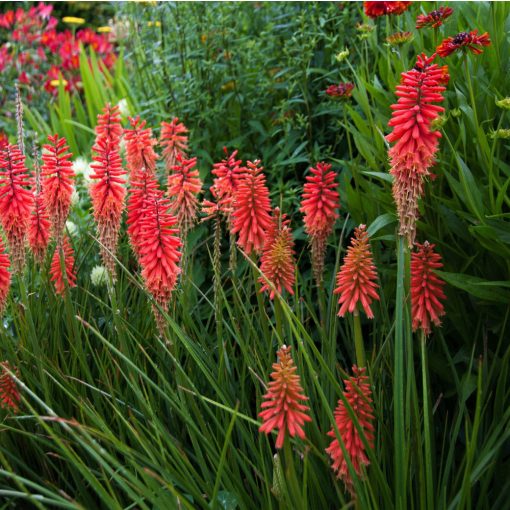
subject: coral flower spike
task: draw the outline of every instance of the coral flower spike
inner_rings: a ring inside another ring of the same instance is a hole
[[[2,240],[0,237],[0,315],[2,314],[5,308],[6,303],[10,288],[11,280],[11,276],[9,271],[10,263],[9,258],[5,251],[4,245]]]
[[[309,407],[299,402],[309,400],[303,393],[299,376],[295,373],[297,369],[290,354],[291,348],[283,345],[277,353],[278,362],[273,364],[272,381],[268,386],[268,391],[262,398],[266,401],[261,404],[262,411],[258,415],[264,421],[258,431],[268,434],[274,429],[278,429],[276,448],[282,448],[287,433],[292,437],[297,436],[304,440],[305,436],[303,428],[304,423],[313,421],[308,415]]]
[[[73,249],[66,234],[62,239],[61,245],[56,247],[52,260],[50,270],[51,279],[54,283],[56,293],[64,297],[66,290],[66,281],[69,288],[76,286],[76,276],[74,267],[75,263]],[[63,262],[65,270],[65,275],[62,270],[61,253],[63,256]]]
[[[15,413],[19,410],[20,395],[15,381],[9,372],[9,371],[13,373],[17,376],[19,376],[17,368],[12,367],[8,361],[4,361],[0,363],[0,406],[4,409],[10,410]]]
[[[55,135],[53,136],[48,136],[49,144],[44,145],[42,172],[42,192],[46,209],[51,221],[52,233],[58,244],[62,237],[65,223],[68,216],[71,204],[71,199],[73,191],[73,179],[75,175],[72,166],[70,159],[72,155],[68,150],[69,148],[65,139]]]
[[[337,275],[337,287],[334,291],[335,294],[340,294],[339,301],[340,308],[338,315],[343,317],[346,312],[354,313],[358,313],[360,303],[369,319],[374,317],[371,307],[372,300],[380,300],[377,292],[378,284],[376,283],[377,277],[369,242],[369,237],[364,224],[356,228],[342,266]]]
[[[33,195],[29,187],[29,179],[25,165],[25,158],[17,145],[8,144],[0,153],[0,220],[7,239],[14,272],[21,272],[25,264],[25,246],[31,211],[33,207]]]
[[[137,117],[129,119],[132,129],[128,129],[124,130],[124,138],[126,146],[126,158],[127,168],[130,174],[130,179],[132,179],[135,173],[143,170],[151,173],[155,173],[156,163],[158,157],[153,148],[157,143],[157,140],[152,137],[152,130],[149,128],[145,128],[146,122]]]
[[[423,180],[430,174],[429,169],[435,162],[435,156],[438,149],[438,140],[441,136],[441,132],[433,130],[432,123],[445,108],[434,104],[443,101],[442,92],[446,89],[441,85],[445,80],[448,69],[431,63],[434,57],[427,57],[423,54],[418,56],[416,65],[412,70],[402,73],[401,83],[397,87],[398,102],[391,106],[393,113],[388,125],[393,127],[393,132],[386,136],[387,141],[396,143],[388,152],[391,167],[390,172],[394,177],[393,194],[400,222],[399,234],[407,238],[410,247],[414,243],[418,213],[418,200],[423,194]]]
[[[355,364],[352,368],[353,375],[344,381],[345,388],[344,397],[349,404],[370,448],[374,448],[374,429],[371,391],[368,376],[365,375],[366,368],[358,368]],[[362,475],[362,466],[369,466],[369,460],[366,454],[365,447],[357,428],[343,400],[341,398],[334,413],[336,426],[353,467],[358,476]],[[354,495],[355,491],[352,478],[341,445],[337,438],[336,430],[333,428],[328,434],[333,440],[326,450],[333,462],[332,468],[336,473],[338,478],[342,479],[349,491]]]
[[[431,330],[430,325],[432,321],[436,326],[440,326],[440,317],[445,314],[444,308],[441,302],[445,297],[443,290],[444,283],[434,272],[435,269],[439,269],[443,266],[440,255],[434,252],[435,244],[430,244],[426,241],[423,245],[417,243],[418,252],[411,252],[411,285],[412,325],[414,330],[421,328],[426,335],[430,334]]]
[[[34,188],[34,206],[30,220],[28,236],[29,245],[36,261],[41,265],[44,259],[50,238],[50,228],[51,226],[44,202],[44,198],[41,192]]]
[[[304,185],[300,211],[304,214],[305,230],[310,237],[312,256],[312,265],[314,276],[318,284],[322,281],[322,276],[327,237],[332,233],[335,221],[338,217],[338,210],[340,205],[335,172],[331,170],[331,164],[318,162],[316,168],[312,167]]]
[[[237,243],[248,255],[254,251],[259,252],[263,249],[266,232],[271,223],[271,217],[270,215],[271,207],[269,195],[269,191],[265,183],[265,177],[263,173],[263,167],[259,166],[260,162],[258,160],[254,162],[248,161],[245,172],[240,179],[234,194],[234,200],[233,223],[231,232],[239,235]]]
[[[170,171],[177,162],[177,156],[180,155],[185,158],[188,150],[188,130],[184,124],[179,122],[179,119],[175,116],[170,123],[166,122],[161,122],[161,127],[160,144],[163,149],[162,153],[165,160],[166,168]]]
[[[270,291],[270,299],[274,299],[275,292],[268,282],[268,280],[281,295],[283,289],[285,289],[292,295],[294,292],[293,287],[295,279],[294,242],[292,236],[292,232],[289,226],[290,220],[286,219],[286,214],[281,214],[279,208],[275,208],[274,210],[271,224],[267,232],[261,259],[261,265],[260,269],[264,276],[260,277],[259,280],[262,285],[260,292]]]

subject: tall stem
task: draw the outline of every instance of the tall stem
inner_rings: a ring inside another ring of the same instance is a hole
[[[365,367],[366,363],[365,351],[364,346],[360,319],[359,312],[356,308],[353,315],[354,335],[355,348],[356,352],[356,359],[358,367]]]

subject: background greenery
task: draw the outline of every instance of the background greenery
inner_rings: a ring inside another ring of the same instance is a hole
[[[115,6],[116,21],[129,24],[128,37],[119,41],[120,60],[113,75],[82,67],[84,90],[80,97],[61,92],[45,112],[26,107],[27,138],[42,140],[51,131],[67,136],[75,155],[90,157],[95,117],[106,101],[126,99],[131,113],[141,115],[158,132],[159,123],[176,115],[191,129],[190,141],[207,188],[212,163],[222,158],[224,145],[244,159],[262,159],[275,205],[279,203],[292,219],[300,268],[294,297],[285,298],[278,323],[272,302],[255,292],[256,269],[240,258],[237,273],[229,273],[227,239],[225,234],[219,323],[215,322],[211,272],[212,229],[200,224],[189,236],[189,272],[180,285],[168,316],[168,341],[158,337],[148,302],[125,238],[120,249],[121,276],[115,289],[90,287],[90,271],[99,259],[84,181],[80,183],[81,200],[72,211],[79,286],[64,302],[54,295],[46,273],[31,265],[23,279],[15,279],[1,335],[4,357],[19,367],[24,401],[20,415],[3,415],[0,449],[0,492],[7,508],[19,506],[77,508],[348,508],[350,503],[325,454],[334,406],[341,393],[341,379],[355,361],[351,319],[338,319],[333,279],[354,225],[368,224],[381,284],[381,304],[375,307],[376,319],[363,323],[377,424],[376,444],[366,482],[356,482],[359,508],[508,508],[510,459],[510,388],[509,373],[510,256],[508,139],[492,136],[495,130],[509,127],[509,113],[494,104],[508,93],[510,9],[509,3],[452,3],[455,15],[436,32],[414,30],[414,18],[438,5],[422,1],[401,16],[368,21],[360,3],[127,3]],[[431,54],[444,36],[475,29],[490,32],[492,43],[481,55],[454,55],[447,60],[450,76],[436,179],[427,184],[417,240],[434,242],[445,263],[441,276],[447,281],[446,317],[427,342],[431,420],[425,418],[417,337],[413,339],[405,312],[401,323],[395,319],[403,304],[396,300],[396,224],[384,137],[401,72],[412,67],[417,53]],[[288,459],[281,459],[283,474],[275,466],[273,441],[258,434],[257,412],[278,344],[294,345],[294,357],[313,411],[306,441],[293,441],[291,456],[297,474],[288,473]],[[297,207],[307,168],[319,160],[331,162],[339,174],[342,216],[330,241],[324,290],[312,286],[307,245]],[[337,102],[324,95],[328,85],[349,80],[356,84],[351,101]],[[396,441],[394,434],[394,389],[404,388],[403,442]],[[398,30],[412,30],[415,39],[397,48],[385,44],[386,36]],[[405,371],[395,371],[395,331],[403,331]],[[375,26],[366,36],[355,28],[358,22]],[[348,47],[349,57],[339,63],[335,55]],[[432,491],[425,481],[432,472]],[[432,447],[424,440],[429,429]]]

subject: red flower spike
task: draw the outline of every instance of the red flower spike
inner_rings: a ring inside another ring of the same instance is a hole
[[[229,224],[231,223],[231,216],[233,208],[233,198],[243,174],[247,170],[242,165],[242,161],[237,159],[237,149],[228,155],[226,146],[223,150],[227,156],[224,160],[213,165],[212,173],[215,177],[213,185],[215,192],[221,211],[226,217]]]
[[[339,215],[338,211],[340,204],[336,181],[337,173],[330,170],[332,165],[320,161],[315,168],[311,167],[304,185],[300,211],[304,214],[305,229],[311,240],[313,273],[317,283],[322,280],[325,250],[327,237],[332,233],[335,222]]]
[[[67,236],[68,235],[64,235],[61,244],[56,247],[52,260],[50,270],[51,279],[54,283],[56,293],[64,297],[66,290],[66,281],[69,288],[76,287],[76,275],[74,269],[75,260],[74,259],[74,252]],[[62,271],[61,258],[62,253],[65,270],[65,276]]]
[[[8,361],[0,362],[0,406],[4,409],[9,410],[15,413],[19,410],[20,394],[18,390],[16,382],[10,374],[9,371],[19,377],[19,373],[17,368],[11,366]]]
[[[48,214],[45,207],[43,195],[34,188],[34,205],[31,217],[28,235],[28,242],[36,261],[40,264],[43,262],[50,239],[50,231],[51,225]]]
[[[139,117],[129,119],[132,129],[128,129],[124,130],[124,138],[126,146],[126,159],[128,171],[132,174],[145,168],[147,172],[155,173],[156,161],[158,157],[153,148],[157,144],[157,140],[152,137],[152,130],[149,128],[145,128],[146,120],[141,121]]]
[[[179,154],[177,157],[177,165],[172,167],[172,172],[168,178],[168,195],[170,198],[170,213],[176,217],[178,226],[181,232],[182,237],[184,238],[195,222],[197,218],[198,200],[197,196],[201,191],[202,183],[199,177],[199,173],[196,167],[197,158],[185,159]]]
[[[140,234],[139,261],[142,268],[141,274],[147,289],[162,308],[167,310],[172,291],[175,287],[180,269],[178,265],[181,257],[180,248],[182,244],[175,226],[177,222],[176,218],[169,213],[170,203],[160,190],[155,190],[149,197],[145,206],[144,214],[140,222]],[[160,332],[164,332],[164,322],[157,309],[153,308]]]
[[[290,220],[286,219],[286,214],[281,214],[279,208],[275,208],[270,226],[266,233],[260,269],[264,276],[258,279],[262,286],[259,292],[270,291],[270,299],[274,299],[275,292],[265,279],[269,280],[276,290],[281,294],[283,289],[286,289],[291,295],[295,294],[293,288],[295,280],[294,241],[292,237],[292,232],[289,226]]]
[[[11,280],[11,276],[9,271],[10,265],[10,261],[8,256],[5,252],[5,247],[0,237],[0,314],[2,314],[5,308],[6,303],[10,288]]]
[[[121,117],[118,105],[112,107],[109,102],[103,109],[103,113],[98,115],[97,118],[98,122],[95,129],[96,137],[96,142],[100,137],[105,138],[112,142],[116,148],[120,142],[123,131],[121,124]]]
[[[419,29],[427,27],[437,28],[443,24],[447,18],[449,18],[453,13],[453,9],[449,7],[440,7],[436,10],[432,11],[426,15],[421,14],[417,16],[416,23],[416,28]]]
[[[446,68],[431,63],[434,57],[427,57],[423,54],[418,56],[416,65],[412,70],[402,73],[401,83],[397,87],[398,102],[391,106],[393,113],[389,125],[394,128],[392,133],[385,137],[390,142],[397,142],[388,152],[391,167],[390,172],[394,177],[393,194],[400,222],[399,234],[406,237],[410,246],[414,243],[416,222],[418,215],[418,199],[423,195],[423,179],[430,174],[429,169],[435,162],[435,155],[438,149],[438,140],[441,136],[440,131],[431,131],[431,124],[445,109],[433,104],[444,100],[442,93],[446,88],[439,84],[445,81]]]
[[[440,317],[445,314],[444,308],[441,302],[445,297],[443,290],[444,283],[434,272],[435,269],[439,269],[443,266],[440,255],[434,252],[435,244],[430,244],[426,241],[423,245],[417,243],[418,252],[411,252],[411,262],[410,266],[411,274],[411,285],[412,325],[414,331],[421,328],[427,336],[431,331],[430,325],[432,321],[436,326],[440,326]]]
[[[353,375],[344,381],[345,388],[344,397],[349,404],[370,448],[374,449],[374,427],[373,423],[374,417],[372,407],[372,398],[369,379],[365,374],[366,369],[354,365],[352,369]],[[343,400],[339,399],[334,415],[337,429],[349,457],[351,463],[357,475],[362,477],[362,466],[368,466],[369,462],[362,439]],[[336,473],[338,478],[342,479],[350,493],[355,495],[354,484],[341,446],[338,440],[335,428],[328,432],[328,436],[334,438],[330,445],[326,450],[333,462],[332,468]]]
[[[309,409],[308,405],[299,403],[309,399],[304,395],[300,382],[300,377],[295,373],[297,369],[290,354],[291,348],[283,345],[277,353],[278,361],[272,365],[274,371],[270,374],[273,381],[268,384],[268,392],[262,397],[266,401],[261,404],[262,411],[258,415],[264,421],[258,431],[268,434],[274,429],[278,430],[276,445],[278,449],[282,447],[287,433],[292,437],[297,436],[305,440],[305,433],[303,429],[304,423],[313,421],[308,415]]]
[[[340,294],[339,302],[340,308],[338,315],[343,317],[346,312],[354,313],[358,313],[360,303],[369,319],[374,317],[371,307],[372,301],[380,299],[376,289],[380,286],[376,283],[377,275],[370,247],[368,234],[365,225],[361,225],[356,228],[342,266],[337,275],[337,287],[334,291],[335,294]]]
[[[271,207],[269,195],[269,191],[265,183],[266,179],[263,173],[263,167],[259,167],[260,161],[256,160],[255,162],[247,161],[247,167],[238,182],[237,188],[234,193],[234,201],[233,220],[231,234],[238,234],[237,244],[248,254],[261,251],[264,245],[265,234],[271,223],[271,218],[270,213]]]
[[[441,57],[444,58],[458,50],[467,49],[476,55],[480,54],[484,51],[479,47],[484,46],[489,46],[491,43],[489,35],[487,32],[481,35],[477,35],[479,31],[475,30],[470,32],[462,32],[453,37],[449,37],[443,41],[436,49],[437,54]]]
[[[14,272],[21,272],[25,264],[25,250],[26,236],[29,224],[34,198],[29,186],[30,182],[25,165],[25,157],[16,145],[8,144],[0,153],[0,220],[8,242]]]
[[[110,115],[109,105],[106,106],[101,128],[105,128],[104,119],[108,114],[108,131],[110,139],[104,130],[102,135],[98,135],[93,149],[94,155],[91,167],[95,172],[90,176],[94,181],[90,187],[90,193],[94,217],[97,227],[100,244],[100,249],[103,262],[113,280],[116,280],[115,254],[117,250],[117,246],[126,191],[124,177],[126,173],[123,168],[118,148],[119,144],[121,128],[119,123],[115,125],[113,120],[121,118]]]
[[[177,156],[180,155],[184,158],[186,157],[188,149],[188,130],[183,123],[179,123],[179,119],[175,116],[170,123],[166,122],[161,122],[161,127],[160,144],[163,148],[162,154],[165,159],[166,169],[170,171],[177,161]]]
[[[412,1],[363,1],[364,10],[365,14],[370,17],[374,18],[386,15],[399,15],[406,11],[410,5]]]
[[[44,145],[42,172],[42,193],[46,209],[51,221],[52,234],[55,238],[58,244],[62,236],[66,220],[68,216],[71,204],[71,198],[73,191],[73,179],[75,175],[72,168],[72,163],[68,160],[73,156],[68,151],[65,138],[59,138],[58,135],[48,136],[49,144]]]

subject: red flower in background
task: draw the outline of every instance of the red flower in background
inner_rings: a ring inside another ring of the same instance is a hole
[[[344,381],[345,388],[344,397],[349,404],[370,448],[374,449],[374,416],[372,408],[372,395],[368,378],[365,374],[366,369],[354,365],[352,369],[353,375]],[[339,434],[357,476],[363,475],[362,466],[368,466],[369,462],[363,442],[356,426],[343,400],[339,399],[334,415]],[[333,462],[332,469],[337,473],[337,477],[343,480],[348,490],[354,495],[355,491],[353,481],[341,446],[338,440],[335,428],[328,432],[328,436],[334,438],[330,445],[326,450]]]
[[[386,15],[399,15],[406,11],[412,2],[410,1],[363,1],[364,11],[367,16],[374,18]]]
[[[160,144],[163,148],[162,154],[165,159],[166,169],[170,171],[177,161],[177,156],[180,155],[184,158],[186,157],[188,149],[188,130],[184,124],[179,122],[179,119],[175,116],[170,123],[166,122],[161,122],[161,127]]]
[[[434,57],[427,57],[423,54],[418,56],[416,65],[412,70],[402,73],[401,83],[397,87],[398,102],[391,106],[393,113],[389,125],[395,129],[386,137],[387,141],[396,143],[388,152],[391,166],[390,173],[394,176],[393,193],[400,222],[399,234],[406,237],[410,246],[414,243],[416,223],[418,215],[418,199],[423,195],[423,179],[430,174],[429,169],[435,162],[435,155],[438,149],[438,140],[441,136],[441,132],[432,130],[431,124],[445,108],[432,104],[443,101],[442,92],[446,89],[441,84],[447,75],[447,69],[431,63]]]
[[[262,255],[260,269],[264,276],[259,277],[259,281],[262,285],[260,292],[270,291],[270,299],[273,299],[275,292],[266,280],[267,279],[281,295],[283,289],[285,289],[293,296],[294,292],[293,288],[295,279],[294,242],[292,236],[292,232],[289,226],[290,220],[286,219],[286,214],[281,214],[279,208],[274,208],[271,224],[267,231]]]
[[[18,378],[19,374],[17,368],[11,366],[8,361],[0,362],[0,405],[3,409],[10,410],[15,413],[19,410],[20,394],[15,381],[9,372],[14,373]]]
[[[433,271],[443,266],[440,255],[434,252],[435,244],[430,244],[426,241],[423,245],[417,243],[418,252],[411,252],[411,297],[413,330],[421,328],[427,336],[431,331],[430,325],[432,321],[436,326],[440,326],[440,317],[445,313],[444,308],[441,302],[445,297],[443,290],[444,282]]]
[[[73,249],[66,234],[55,249],[50,268],[51,281],[54,282],[55,290],[57,294],[64,296],[66,291],[66,282],[69,288],[76,287],[76,276],[74,268],[75,261]],[[65,270],[65,274],[62,270],[61,255],[63,258],[63,263]]]
[[[17,145],[8,144],[0,153],[0,219],[9,247],[14,272],[21,272],[25,264],[25,243],[34,199],[30,187],[30,183],[25,164],[25,158]]]
[[[326,94],[333,98],[341,98],[346,99],[352,96],[352,91],[354,88],[354,84],[350,82],[344,82],[337,85],[333,85],[329,86],[326,90]]]
[[[51,221],[52,227],[52,233],[58,244],[62,236],[64,227],[70,210],[74,173],[70,159],[72,155],[68,150],[69,148],[65,138],[59,138],[58,135],[48,136],[49,144],[44,145],[42,172],[42,191],[45,205]]]
[[[339,271],[337,277],[337,287],[334,291],[335,294],[340,294],[339,303],[341,305],[338,315],[343,317],[346,312],[357,313],[360,303],[369,319],[374,317],[371,307],[371,301],[380,299],[377,292],[378,284],[376,283],[377,275],[370,247],[368,234],[365,225],[361,225],[356,228],[342,266]]]
[[[198,200],[197,196],[201,191],[202,183],[199,177],[199,173],[196,167],[197,158],[185,159],[181,154],[177,154],[177,164],[172,167],[171,172],[168,178],[168,188],[167,192],[170,199],[170,213],[176,217],[178,226],[183,239],[197,220]]]
[[[470,32],[462,32],[453,37],[449,37],[443,41],[436,49],[437,54],[441,57],[444,58],[458,50],[467,49],[474,54],[480,54],[484,51],[479,46],[489,46],[491,43],[489,35],[487,32],[481,35],[477,35],[479,31],[475,30]]]
[[[146,171],[153,173],[156,167],[156,161],[158,157],[153,148],[157,144],[157,140],[152,137],[152,129],[145,128],[146,122],[138,116],[129,120],[132,129],[124,129],[124,138],[126,150],[126,157],[127,167],[130,174],[130,179],[132,174],[143,169]]]
[[[9,271],[10,265],[10,261],[8,255],[6,254],[4,245],[2,240],[0,237],[0,315],[4,311],[6,303],[10,288],[11,280],[11,275]]]
[[[254,251],[259,252],[262,250],[267,229],[270,227],[271,221],[270,211],[271,207],[269,195],[269,191],[266,185],[266,179],[263,173],[263,167],[259,167],[260,161],[256,160],[255,162],[247,161],[247,167],[238,182],[237,188],[234,193],[234,200],[233,221],[231,233],[238,234],[237,244],[249,255]]]
[[[271,374],[272,381],[268,385],[268,392],[261,398],[266,401],[261,404],[262,411],[258,415],[264,421],[258,431],[268,434],[274,429],[278,430],[276,445],[278,449],[282,447],[287,433],[292,437],[297,436],[304,440],[305,436],[303,428],[304,423],[313,421],[308,415],[309,407],[299,402],[309,400],[303,393],[299,376],[295,373],[297,369],[290,353],[291,348],[283,345],[277,353],[278,361],[272,365],[274,370]]]
[[[453,9],[449,7],[439,7],[438,9],[434,10],[429,13],[425,15],[421,14],[417,16],[416,23],[416,28],[419,29],[427,27],[437,28],[443,24],[447,18],[453,14]]]
[[[5,132],[4,131],[0,131],[0,150],[4,149],[8,144],[8,138]]]

